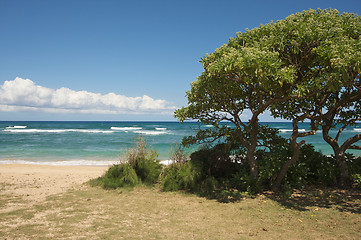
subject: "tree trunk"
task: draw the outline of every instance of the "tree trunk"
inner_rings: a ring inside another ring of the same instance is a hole
[[[339,186],[342,188],[349,188],[351,184],[348,168],[344,152],[337,152],[339,153],[335,154],[335,159],[339,168],[340,172],[339,181]]]
[[[280,190],[281,183],[287,173],[289,166],[295,163],[299,160],[300,150],[300,145],[301,145],[305,142],[303,141],[302,141],[299,143],[296,142],[296,139],[294,139],[292,143],[291,141],[291,146],[293,150],[293,154],[290,160],[286,161],[284,165],[282,166],[281,170],[272,186],[272,190],[276,192]]]
[[[257,179],[258,177],[258,169],[255,158],[255,153],[254,155],[255,147],[252,151],[252,149],[248,149],[246,157],[248,162],[250,166],[250,172],[253,179]]]
[[[282,181],[287,173],[289,166],[295,163],[299,160],[300,150],[300,146],[306,142],[303,140],[298,143],[297,142],[297,138],[315,134],[316,132],[314,129],[306,133],[299,134],[299,129],[298,125],[299,121],[305,120],[306,114],[304,114],[293,120],[293,130],[292,134],[289,139],[290,145],[293,151],[293,154],[290,160],[286,161],[282,167],[280,172],[277,177],[275,181],[272,185],[272,190],[275,191],[279,191],[281,184]]]
[[[258,179],[258,168],[255,157],[255,153],[257,146],[258,124],[258,120],[254,121],[251,121],[250,142],[250,144],[247,149],[247,153],[246,157],[248,162],[250,166],[250,172],[253,179]]]
[[[351,183],[350,179],[347,165],[346,161],[345,154],[346,147],[339,146],[337,139],[330,137],[329,132],[331,124],[330,121],[326,121],[324,120],[326,124],[325,123],[322,127],[324,140],[331,146],[334,152],[334,157],[337,164],[339,168],[340,174],[338,181],[339,186],[342,188],[346,188],[350,187]]]

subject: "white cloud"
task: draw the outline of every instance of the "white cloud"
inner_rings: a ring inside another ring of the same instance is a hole
[[[170,105],[166,100],[157,100],[145,95],[141,97],[128,97],[113,93],[109,93],[104,95],[85,91],[76,91],[63,87],[59,89],[52,89],[37,85],[29,79],[23,79],[18,77],[11,81],[5,81],[3,85],[0,85],[0,111],[12,112],[21,111],[40,111],[52,113],[83,113],[106,114],[117,114],[121,113],[134,114],[155,113],[160,114],[171,114],[176,107]]]

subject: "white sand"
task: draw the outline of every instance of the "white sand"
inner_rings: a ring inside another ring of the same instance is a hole
[[[44,200],[47,196],[60,193],[65,192],[71,188],[75,188],[81,186],[81,184],[93,178],[99,177],[106,171],[107,167],[79,166],[60,166],[38,165],[12,164],[0,164],[0,193],[4,195],[8,195],[17,196],[27,200],[38,202]]]

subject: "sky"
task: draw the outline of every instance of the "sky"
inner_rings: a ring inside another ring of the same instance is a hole
[[[191,84],[202,72],[201,58],[226,43],[239,32],[285,18],[291,14],[310,9],[336,8],[341,12],[351,12],[361,15],[361,0],[328,1],[324,0],[283,1],[199,0],[135,0],[131,1],[115,0],[0,0],[0,121],[60,120],[139,121],[177,121],[173,117],[174,110],[187,105],[186,91],[190,90]],[[272,120],[266,113],[260,120],[267,121]]]

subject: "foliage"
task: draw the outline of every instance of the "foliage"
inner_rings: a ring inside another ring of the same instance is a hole
[[[297,142],[298,138],[313,134],[322,125],[325,140],[329,142],[333,141],[336,162],[343,162],[345,150],[349,148],[361,149],[361,147],[353,144],[361,139],[361,134],[352,137],[341,146],[337,145],[338,137],[330,140],[328,133],[329,129],[341,123],[346,126],[354,124],[356,120],[360,120],[361,108],[360,64],[361,60],[361,45],[360,41],[361,19],[358,15],[345,13],[341,14],[336,10],[309,10],[294,14],[282,20],[239,33],[226,44],[202,58],[203,72],[192,85],[187,93],[188,105],[175,111],[175,115],[181,123],[186,120],[197,120],[205,124],[214,124],[213,130],[201,130],[195,137],[185,139],[184,144],[201,142],[207,139],[213,140],[222,139],[227,143],[234,138],[244,152],[244,159],[247,163],[250,175],[256,181],[263,181],[261,171],[271,173],[267,170],[262,170],[256,155],[258,151],[263,151],[261,136],[266,133],[261,131],[258,121],[260,115],[268,109],[275,118],[282,118],[293,121],[293,131],[290,140],[292,156],[284,162],[275,182],[275,190],[286,175],[289,168],[301,158],[300,148],[305,141]],[[312,130],[304,133],[298,132],[298,123],[308,119],[312,122]],[[341,179],[348,174],[345,164],[339,164]],[[220,125],[220,121],[227,121],[235,126],[229,130]]]
[[[225,147],[225,144],[217,145],[212,148],[199,150],[191,155],[191,164],[198,164],[199,168],[202,172],[202,176],[199,188],[207,191],[211,191],[223,189],[236,189],[241,192],[256,193],[270,189],[274,182],[282,166],[293,154],[289,143],[284,139],[278,136],[278,141],[273,141],[273,145],[268,148],[261,149],[256,152],[257,163],[259,167],[259,176],[256,180],[250,175],[249,166],[242,156],[233,155],[233,160],[231,156],[232,149]],[[330,186],[335,184],[337,178],[338,172],[337,166],[331,157],[328,157],[315,150],[312,145],[306,144],[301,147],[300,152],[300,160],[290,167],[285,177],[281,183],[281,190],[290,194],[296,189],[301,189],[305,186],[314,184],[317,185]]]
[[[171,146],[170,151],[170,159],[177,163],[179,163],[186,162],[188,159],[187,155],[186,155],[184,146],[180,144],[176,144],[175,146]]]
[[[231,156],[232,153],[231,150],[227,144],[219,144],[211,148],[204,148],[191,154],[190,158],[193,165],[201,166],[201,170],[204,175],[208,176],[212,176],[218,178],[226,178],[230,176],[234,173],[237,168],[238,162],[237,164],[236,156]]]
[[[129,165],[133,167],[137,175],[140,179],[142,183],[149,185],[153,184],[157,181],[162,168],[162,166],[156,158],[158,153],[148,148],[145,140],[141,136],[137,142],[136,146],[128,150],[126,155],[125,160]]]
[[[346,154],[346,158],[348,166],[348,169],[350,169],[351,183],[352,186],[356,188],[361,189],[361,156],[357,157],[351,154]]]
[[[313,145],[307,144],[302,146],[299,166],[297,164],[293,167],[294,169],[299,168],[303,165],[305,169],[306,167],[305,174],[305,181],[307,181],[307,184],[311,184],[327,186],[334,186],[337,181],[337,176],[339,175],[339,171],[335,162],[331,157],[323,155],[321,152],[315,150]]]
[[[115,165],[109,168],[105,174],[103,176],[91,181],[91,185],[96,186],[100,186],[104,188],[105,189],[114,189],[124,187],[132,187],[136,186],[139,182],[138,176],[132,166],[131,166],[127,163],[123,163],[121,164]]]
[[[192,165],[190,161],[182,162],[174,163],[166,167],[163,171],[161,177],[161,186],[164,191],[178,191],[180,190],[195,191],[197,190],[201,176],[201,171]]]
[[[154,184],[157,181],[162,168],[161,164],[156,159],[157,153],[147,148],[147,145],[144,139],[141,137],[137,140],[136,147],[128,149],[125,159],[125,161],[113,166],[109,168],[103,176],[96,179],[90,181],[91,185],[96,186],[100,186],[106,189],[114,189],[124,187],[133,187],[140,183],[148,185]]]

